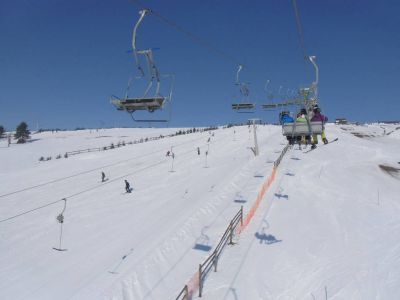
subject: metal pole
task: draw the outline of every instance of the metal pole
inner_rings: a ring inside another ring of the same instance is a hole
[[[201,273],[201,264],[199,264],[199,297],[202,297],[202,285],[201,276],[202,278]]]
[[[253,120],[253,127],[254,135],[255,151],[255,156],[258,156],[259,155],[259,151],[257,139],[256,129],[255,120]]]
[[[241,216],[240,220],[241,222],[241,226],[243,226],[243,204],[241,207]]]
[[[189,300],[189,292],[188,287],[189,286],[185,285],[185,295],[184,299],[187,300]]]
[[[59,249],[63,249],[61,247],[62,239],[63,227],[63,223],[61,223],[60,236],[59,245]]]
[[[230,228],[230,234],[229,241],[230,239],[229,244],[232,245],[233,243],[233,239],[232,241],[233,237],[233,228],[232,221],[231,221],[229,226]]]
[[[257,139],[256,126],[255,122],[259,120],[260,119],[250,119],[248,120],[253,122],[253,130],[254,134],[253,132],[254,138],[254,155],[257,156],[259,155],[259,150],[258,143]],[[250,134],[249,136],[250,139]],[[250,131],[248,132],[250,133]]]
[[[313,65],[315,69],[316,74],[316,78],[314,82],[313,82],[315,97],[317,101],[318,98],[318,91],[319,73],[319,69],[315,61],[316,57],[317,56],[309,56],[309,59],[310,61]]]

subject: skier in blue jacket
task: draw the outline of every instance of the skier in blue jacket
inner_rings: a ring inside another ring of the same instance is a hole
[[[293,123],[294,121],[294,119],[288,114],[290,113],[285,111],[280,114],[280,124],[282,125],[288,123]]]
[[[289,112],[285,111],[284,111],[280,113],[280,124],[283,125],[289,123],[294,123],[294,119],[289,115]],[[287,141],[288,139],[289,144],[293,144],[294,142],[294,138],[293,140],[291,136],[287,136]]]

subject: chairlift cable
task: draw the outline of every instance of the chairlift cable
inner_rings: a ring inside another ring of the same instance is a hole
[[[146,7],[151,15],[152,14],[158,18],[171,27],[187,36],[190,39],[203,47],[225,59],[237,65],[243,65],[231,55],[224,51],[216,47],[211,43],[197,36],[176,23],[176,22],[170,20],[147,6]],[[145,6],[138,0],[130,0],[134,3],[141,9],[144,9]]]
[[[131,0],[138,8],[142,10],[144,9],[148,10],[148,13],[153,15],[158,18],[169,26],[180,32],[194,42],[213,53],[236,65],[244,67],[246,67],[234,57],[228,53],[216,47],[210,42],[204,39],[199,37],[188,30],[179,25],[175,22],[167,18],[158,12],[154,10],[148,6],[143,4],[141,0]],[[308,59],[307,53],[304,40],[303,33],[300,20],[300,16],[297,7],[296,0],[292,0],[293,5],[296,17],[296,22],[300,39],[300,43],[305,59]]]
[[[59,202],[64,201],[64,199],[59,199],[61,200],[57,200],[44,205],[27,211],[21,213],[5,219],[0,220],[0,223],[3,222],[16,218],[21,216],[32,212],[46,207],[50,206]]]
[[[304,36],[301,23],[300,16],[297,5],[297,0],[292,0],[292,3],[295,15],[296,20],[296,24],[298,35],[299,35],[300,47],[303,53],[304,59],[307,60],[308,60],[308,58],[307,51],[305,45]]]

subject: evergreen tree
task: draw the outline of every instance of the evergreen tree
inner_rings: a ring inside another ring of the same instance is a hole
[[[5,130],[3,126],[1,124],[0,127],[0,138],[4,138],[3,137]]]
[[[15,135],[13,136],[17,139],[18,139],[17,143],[25,143],[28,138],[29,138],[30,132],[28,129],[28,125],[24,122],[22,122],[17,126]]]

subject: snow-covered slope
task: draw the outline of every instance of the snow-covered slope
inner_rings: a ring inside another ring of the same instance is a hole
[[[39,157],[92,147],[102,147],[114,143],[171,133],[177,129],[129,129],[48,133],[33,136],[36,141],[7,148],[4,140],[0,142],[2,165],[0,169],[0,299],[174,299],[186,283],[219,240],[230,220],[243,204],[245,213],[250,208],[264,180],[272,171],[272,163],[286,144],[279,127],[270,125],[257,128],[261,155],[255,158],[250,148],[253,144],[252,134],[246,126],[177,136],[111,150],[81,154],[64,159],[38,162]],[[400,232],[400,182],[396,174],[387,172],[378,165],[398,167],[400,144],[395,126],[377,124],[364,127],[329,125],[327,129],[328,140],[339,136],[339,141],[310,151],[292,149],[286,154],[273,185],[258,209],[255,217],[238,239],[239,243],[226,249],[220,261],[218,272],[210,274],[205,283],[203,293],[205,299],[313,299],[323,299],[326,288],[330,299],[394,299],[400,291],[400,243],[397,238]],[[63,209],[62,197],[67,199],[61,247],[69,250],[62,252],[51,249],[59,246],[60,225],[55,218]],[[134,190],[130,195],[124,192],[124,178],[129,181]],[[109,180],[102,184],[100,174],[103,170]],[[175,155],[174,160],[164,154],[172,148]],[[359,137],[351,132],[362,132],[369,137]]]
[[[218,265],[221,271],[210,276],[203,293],[206,299],[327,299],[361,299],[397,299],[400,291],[400,178],[386,173],[379,168],[381,164],[400,169],[400,142],[382,134],[384,129],[389,132],[394,129],[390,126],[371,126],[328,126],[327,133],[329,138],[339,137],[339,141],[319,148],[306,154],[296,149],[290,152],[281,166],[277,180],[250,227],[241,237],[239,244],[228,250]],[[361,132],[372,137],[356,137],[351,132]]]

